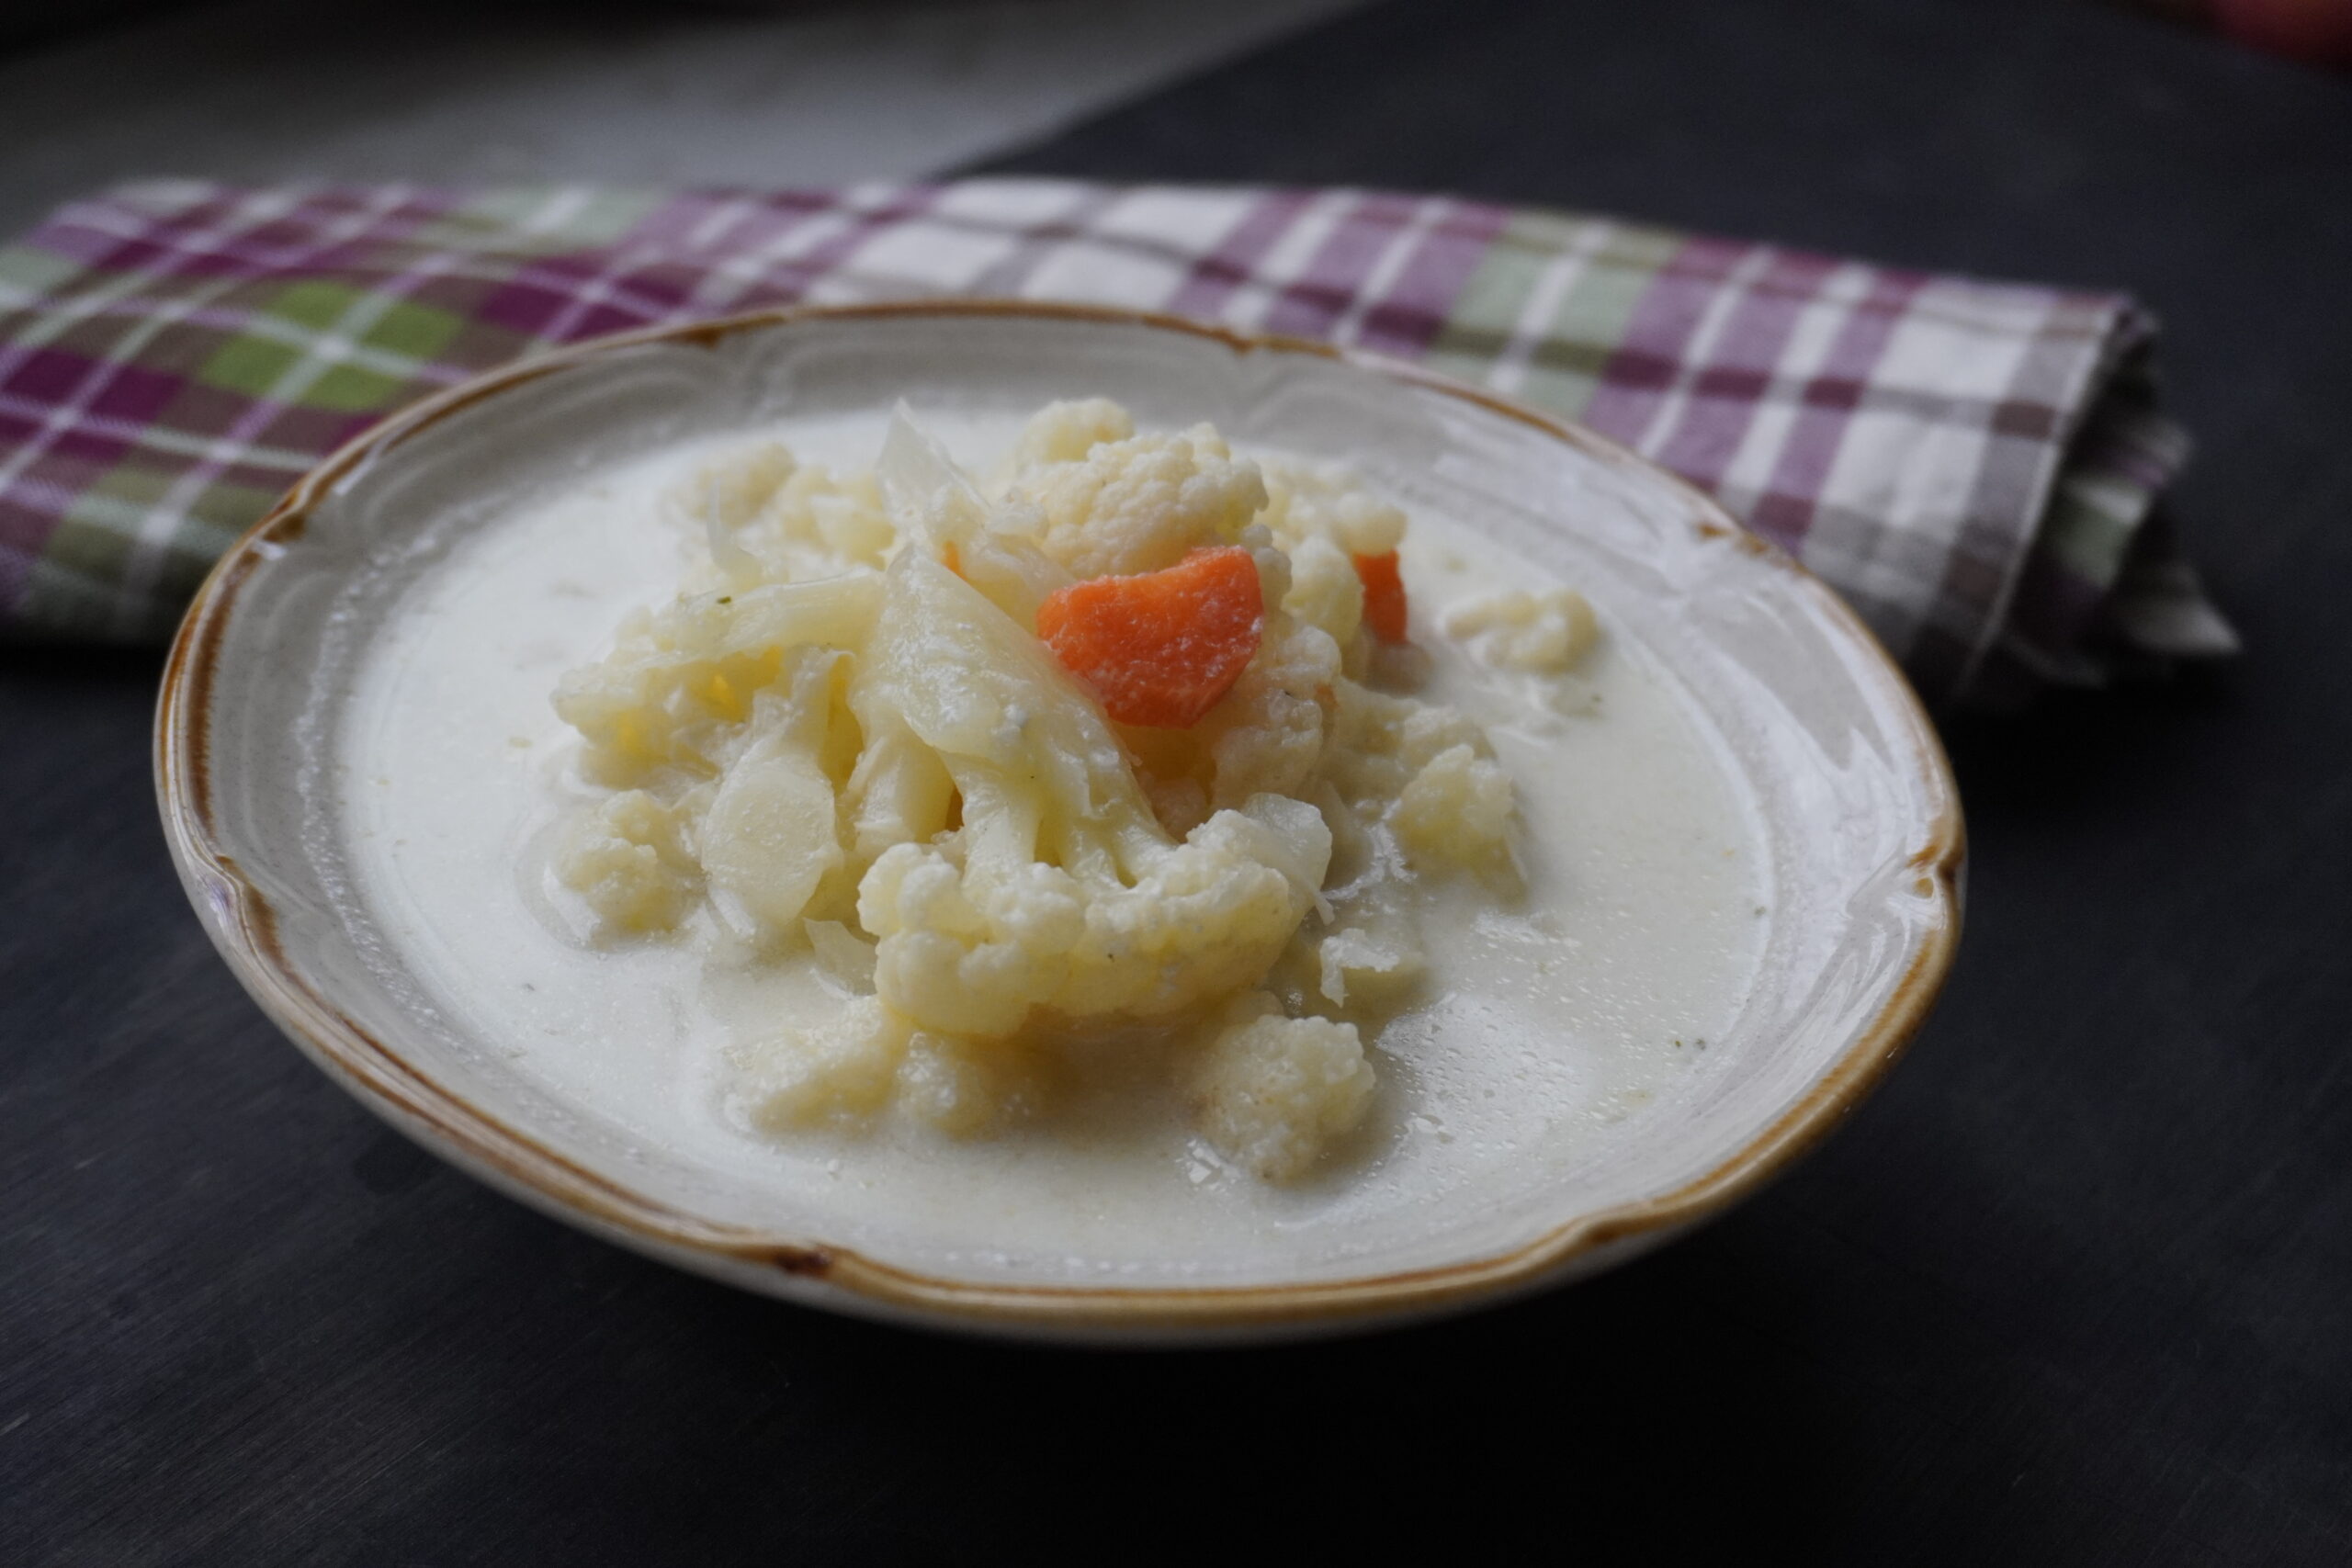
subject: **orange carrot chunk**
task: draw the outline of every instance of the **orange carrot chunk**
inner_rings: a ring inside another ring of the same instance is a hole
[[[1351,558],[1363,589],[1363,619],[1381,641],[1400,644],[1408,639],[1408,600],[1400,574],[1397,551],[1392,550],[1377,556],[1356,555]]]
[[[1040,604],[1036,617],[1037,632],[1063,665],[1094,691],[1111,719],[1132,725],[1178,728],[1193,726],[1230,689],[1259,649],[1264,620],[1263,598],[1255,559],[1246,547],[1227,547],[1194,550],[1174,566],[1149,573],[1096,578],[1058,590]]]

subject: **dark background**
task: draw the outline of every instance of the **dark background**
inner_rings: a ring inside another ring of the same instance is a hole
[[[1125,1356],[1006,1348],[869,1327],[734,1294],[590,1241],[492,1195],[384,1131],[277,1038],[214,957],[178,893],[153,819],[146,745],[155,658],[0,649],[0,1562],[642,1563],[1238,1553],[1278,1534],[1328,1560],[1371,1543],[1473,1556],[1506,1538],[1542,1556],[1823,1563],[2335,1563],[2352,1560],[2352,84],[2117,11],[2026,0],[1648,1],[1397,0],[1232,63],[990,166],[1069,175],[1388,184],[1569,205],[1932,266],[2135,289],[2164,317],[2172,401],[2202,441],[2177,508],[2248,654],[2226,671],[1946,724],[1973,833],[1969,933],[1943,1008],[1880,1095],[1793,1177],[1702,1234],[1619,1273],[1543,1300],[1412,1332],[1270,1351]]]

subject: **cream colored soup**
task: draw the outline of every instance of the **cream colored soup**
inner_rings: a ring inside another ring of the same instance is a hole
[[[1430,979],[1367,1043],[1381,1082],[1368,1122],[1304,1182],[1272,1188],[1234,1168],[1199,1134],[1157,1076],[1102,1049],[1051,1122],[970,1141],[890,1122],[866,1132],[760,1136],[726,1113],[728,1044],[765,1021],[840,1010],[844,990],[814,962],[741,963],[696,942],[588,944],[535,849],[581,792],[568,771],[576,739],[548,707],[560,674],[601,654],[624,612],[673,593],[684,543],[661,500],[730,443],[681,447],[616,469],[483,531],[420,583],[368,660],[342,742],[345,818],[365,897],[446,1009],[585,1111],[752,1180],[818,1194],[847,1245],[934,1247],[1000,1263],[1023,1256],[1076,1257],[1107,1271],[1162,1270],[1171,1258],[1212,1258],[1235,1269],[1280,1256],[1296,1226],[1338,1227],[1413,1207],[1431,1217],[1587,1159],[1675,1088],[1736,1017],[1755,971],[1769,897],[1750,812],[1687,706],[1623,638],[1607,635],[1566,680],[1524,675],[1481,660],[1440,630],[1447,607],[1546,578],[1423,508],[1415,512],[1403,553],[1418,640],[1434,658],[1427,694],[1478,719],[1518,786],[1528,896],[1505,906],[1471,883],[1432,886],[1419,912]],[[865,419],[797,424],[775,433],[805,458],[851,469],[870,464],[882,425]],[[978,459],[1005,444],[1012,421],[934,424],[959,456]]]

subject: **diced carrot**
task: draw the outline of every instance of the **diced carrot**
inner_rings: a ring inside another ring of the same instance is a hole
[[[1381,641],[1400,644],[1408,639],[1408,605],[1401,578],[1397,551],[1392,550],[1377,556],[1355,555],[1352,561],[1363,588],[1363,619]]]
[[[1265,608],[1256,561],[1246,547],[1224,547],[1194,550],[1173,567],[1139,575],[1101,577],[1059,589],[1039,604],[1037,632],[1063,664],[1097,694],[1108,716],[1121,723],[1170,728],[1188,728],[1199,720],[1234,684],[1260,648]]]
[[[961,577],[962,573],[959,549],[956,542],[951,539],[944,544],[940,558],[943,565],[952,573]]]

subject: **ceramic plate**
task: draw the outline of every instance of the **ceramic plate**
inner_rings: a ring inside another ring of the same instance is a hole
[[[594,1234],[760,1292],[858,1314],[1031,1337],[1173,1341],[1306,1333],[1437,1313],[1588,1275],[1656,1245],[1757,1189],[1850,1111],[1917,1030],[1944,977],[1957,938],[1962,822],[1940,749],[1907,686],[1856,617],[1827,590],[1688,487],[1589,432],[1411,368],[1163,319],[1028,305],[965,302],[768,314],[606,340],[492,374],[413,407],[322,464],[220,562],[182,626],[161,695],[156,762],[164,822],[187,888],[221,953],[264,1009],[320,1066],[390,1123],[490,1183]],[[1003,1259],[832,1223],[822,1195],[654,1146],[465,1028],[354,886],[347,826],[328,758],[368,649],[404,595],[488,522],[636,455],[792,419],[885,415],[893,402],[1012,412],[1082,389],[1118,398],[1151,426],[1212,421],[1239,446],[1344,458],[1408,505],[1430,504],[1587,592],[1614,635],[1682,694],[1753,804],[1768,855],[1770,915],[1753,994],[1704,1066],[1594,1152],[1489,1197],[1353,1232],[1343,1253],[1301,1240],[1294,1264],[1222,1269],[1209,1258],[1114,1278],[1083,1255]]]

